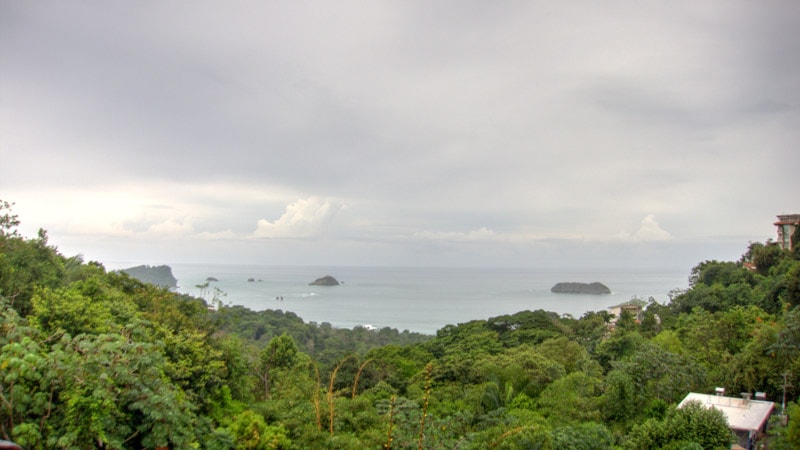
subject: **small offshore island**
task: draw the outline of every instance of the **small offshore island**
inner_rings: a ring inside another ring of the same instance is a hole
[[[606,286],[599,282],[586,283],[576,282],[559,282],[551,288],[551,292],[556,293],[584,294],[597,295],[611,294],[611,290]]]
[[[329,286],[335,286],[341,284],[332,276],[328,275],[317,279],[309,284],[310,285]]]

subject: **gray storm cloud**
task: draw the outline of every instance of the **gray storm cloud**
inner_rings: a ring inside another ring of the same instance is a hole
[[[180,237],[186,246],[163,247],[167,257],[210,259],[229,253],[207,243],[220,239],[247,259],[250,251],[314,260],[316,253],[348,255],[354,263],[370,263],[382,258],[410,265],[439,242],[454,253],[439,262],[462,263],[458,242],[481,250],[484,264],[522,263],[553,247],[577,248],[589,241],[621,246],[607,254],[623,259],[629,245],[663,245],[670,257],[699,242],[739,252],[747,241],[771,238],[773,215],[796,210],[796,168],[800,166],[800,61],[788,55],[800,54],[800,5],[784,0],[767,4],[721,1],[653,4],[622,2],[519,2],[500,5],[482,2],[225,2],[5,2],[0,9],[0,85],[0,149],[3,161],[0,197],[14,202],[25,223],[46,228],[69,248],[112,258],[129,249],[113,239]],[[293,248],[297,240],[325,240],[325,244]],[[93,248],[89,236],[104,237],[103,248]],[[514,261],[494,260],[497,255],[513,255]]]

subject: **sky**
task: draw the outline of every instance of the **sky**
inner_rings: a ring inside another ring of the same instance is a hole
[[[682,1],[346,1],[36,1],[0,1],[0,199],[14,203],[22,232],[31,237],[42,227],[62,253],[113,265],[127,262],[322,265],[672,268],[687,271],[704,259],[737,260],[750,243],[774,239],[776,214],[800,213],[800,148],[800,1]]]

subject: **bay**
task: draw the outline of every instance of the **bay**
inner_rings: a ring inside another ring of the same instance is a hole
[[[327,267],[218,265],[210,264],[176,264],[171,266],[179,284],[179,292],[210,299],[215,287],[221,295],[220,300],[227,305],[240,305],[256,311],[269,309],[294,312],[306,322],[329,323],[334,327],[351,328],[358,326],[379,328],[388,327],[433,335],[444,326],[524,311],[542,309],[577,318],[589,311],[599,311],[634,298],[651,298],[666,304],[670,290],[687,288],[687,273],[674,271],[638,270],[503,269],[493,268]],[[549,291],[555,283],[564,281],[601,282],[613,290],[611,295],[554,294]],[[337,286],[310,286],[309,282],[326,275],[332,275],[343,284]],[[216,278],[204,292],[198,286],[206,282],[208,277]]]

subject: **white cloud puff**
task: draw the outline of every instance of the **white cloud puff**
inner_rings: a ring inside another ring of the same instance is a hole
[[[621,240],[640,242],[645,242],[664,241],[673,239],[673,236],[667,231],[661,228],[656,220],[654,214],[649,214],[642,219],[639,229],[634,233],[632,234],[626,231],[619,233],[617,237]]]
[[[191,216],[184,216],[179,218],[175,217],[171,217],[161,222],[149,226],[146,233],[157,236],[180,236],[189,235],[194,232],[194,228]]]
[[[313,197],[305,199],[300,199],[287,206],[284,214],[273,222],[263,219],[258,221],[254,236],[259,237],[277,238],[284,237],[312,237],[322,234],[330,225],[341,206]]]

